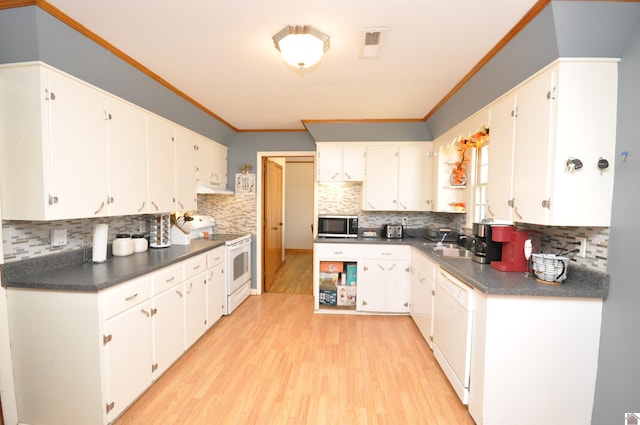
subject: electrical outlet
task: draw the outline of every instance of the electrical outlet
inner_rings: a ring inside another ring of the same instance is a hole
[[[55,247],[58,246],[63,246],[68,244],[67,231],[67,229],[52,229],[51,232],[51,245]]]
[[[576,240],[580,244],[578,247],[579,251],[578,252],[578,256],[582,258],[586,258],[587,238],[585,237],[580,237],[576,238]]]
[[[407,226],[408,224],[408,217],[402,217],[402,224],[403,226]]]

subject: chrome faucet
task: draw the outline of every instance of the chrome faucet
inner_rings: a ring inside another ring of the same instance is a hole
[[[443,246],[443,243],[445,239],[448,234],[449,233],[444,233],[441,240],[437,243],[437,246]]]

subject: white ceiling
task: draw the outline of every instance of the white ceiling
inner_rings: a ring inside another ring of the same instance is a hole
[[[516,24],[539,0],[239,0],[192,0],[187,2],[164,0],[47,0],[55,7],[116,47],[238,130],[277,130],[304,129],[301,120],[322,120],[423,119],[447,94]],[[286,65],[275,48],[271,37],[286,26],[309,24],[329,35],[331,47],[318,65],[304,72]],[[378,57],[366,60],[360,56],[363,39],[362,28],[385,27]]]

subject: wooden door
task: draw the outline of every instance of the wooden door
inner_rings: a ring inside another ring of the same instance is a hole
[[[263,200],[263,237],[264,291],[268,292],[274,280],[276,272],[282,263],[283,218],[282,203],[283,198],[282,193],[283,178],[282,175],[282,166],[267,158],[263,158],[264,181]]]

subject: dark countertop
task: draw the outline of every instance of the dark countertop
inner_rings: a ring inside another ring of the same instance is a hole
[[[75,251],[63,254],[56,254],[13,263],[8,263],[3,266],[2,281],[2,286],[13,288],[20,288],[95,292],[179,262],[223,245],[226,241],[235,239],[244,235],[225,235],[221,234],[211,236],[207,239],[193,239],[189,245],[174,245],[164,248],[150,248],[144,252],[121,257],[115,257],[103,263],[84,262],[84,253]],[[90,252],[86,258],[91,258]]]
[[[488,264],[479,264],[468,258],[442,257],[433,252],[432,247],[437,244],[420,237],[397,239],[371,238],[317,238],[314,243],[348,243],[409,245],[417,248],[429,258],[439,264],[441,268],[481,292],[491,295],[504,295],[554,297],[593,298],[605,299],[608,293],[609,275],[601,272],[570,264],[567,275],[567,279],[560,284],[549,284],[541,283],[531,276],[527,277],[521,272],[504,272],[494,269]]]

